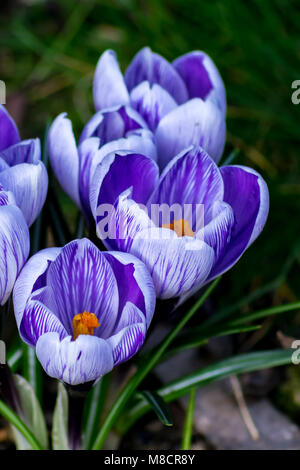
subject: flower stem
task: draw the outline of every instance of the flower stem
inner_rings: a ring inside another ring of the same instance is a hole
[[[97,450],[101,449],[110,430],[115,423],[122,410],[138,386],[146,376],[157,363],[162,355],[179,332],[198,310],[217,285],[221,278],[220,276],[209,286],[201,297],[179,322],[167,336],[158,348],[146,362],[145,364],[140,367],[136,373],[122,390],[107,416],[99,433],[92,447],[92,450]]]

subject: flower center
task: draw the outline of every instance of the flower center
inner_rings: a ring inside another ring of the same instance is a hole
[[[184,219],[178,219],[180,220],[175,220],[170,224],[162,224],[162,228],[167,228],[173,230],[179,236],[177,237],[188,236],[193,237],[194,233],[188,221]]]
[[[73,318],[72,324],[73,330],[73,340],[76,340],[79,335],[93,335],[94,333],[94,329],[100,326],[100,324],[98,321],[97,317],[92,313],[90,313],[86,311],[82,313],[76,314]]]

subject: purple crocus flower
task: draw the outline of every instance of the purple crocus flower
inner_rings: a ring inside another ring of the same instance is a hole
[[[225,272],[234,265],[243,253],[254,241],[262,230],[268,214],[269,198],[267,185],[260,175],[252,169],[241,166],[225,166],[218,168],[215,162],[202,148],[193,146],[185,150],[170,162],[159,177],[159,171],[157,165],[153,160],[142,155],[125,152],[116,152],[106,156],[96,170],[91,189],[91,205],[96,222],[98,235],[108,248],[132,253],[143,261],[151,273],[158,297],[163,298],[179,297],[186,298],[206,283]],[[173,210],[166,213],[167,219],[163,220],[165,208]]]
[[[120,70],[115,53],[110,50],[105,51],[100,58],[95,72],[93,89],[95,106],[98,111],[104,110],[113,106],[128,105],[138,111],[154,134],[157,149],[159,166],[162,168],[181,151],[191,145],[201,145],[217,163],[220,159],[224,147],[226,130],[225,126],[226,98],[224,84],[216,67],[208,55],[201,51],[194,51],[180,57],[171,64],[161,56],[147,47],[139,51],[127,69],[124,78]]]
[[[171,65],[162,57],[146,48],[140,51],[134,59],[123,78],[114,52],[109,50],[102,55],[97,66],[94,81],[94,95],[97,112],[84,127],[77,145],[70,122],[65,113],[58,116],[53,123],[48,134],[48,149],[52,167],[59,182],[69,196],[85,214],[91,224],[91,212],[89,202],[90,186],[96,167],[108,153],[118,150],[128,150],[151,157],[162,168],[182,150],[192,144],[201,145],[216,162],[220,159],[225,143],[225,120],[226,102],[224,85],[216,67],[208,56],[202,52],[192,52],[178,59]]]
[[[86,239],[72,241],[63,248],[50,248],[43,250],[32,257],[23,268],[14,288],[14,308],[17,323],[21,337],[29,345],[35,347],[37,356],[46,372],[51,376],[73,385],[96,380],[116,366],[132,357],[141,347],[154,312],[155,302],[155,291],[150,275],[142,262],[130,254],[113,252],[101,252],[93,243]]]
[[[16,206],[14,197],[11,192],[4,191],[0,183],[0,305],[4,305],[8,299],[14,286],[16,279],[22,268],[29,254],[30,244],[29,230],[21,210]]]
[[[78,146],[72,129],[72,122],[66,117],[66,113],[60,114],[54,121],[50,128],[47,143],[51,165],[58,180],[63,188],[69,196],[84,213],[88,221],[92,221],[89,201],[90,185],[96,167],[106,155],[118,149],[129,150],[147,155],[156,160],[156,149],[151,132],[147,128],[146,124],[136,111],[126,106],[118,106],[109,110],[97,113],[85,127],[79,139]]]
[[[0,185],[7,191],[13,192],[17,204],[22,211],[29,227],[34,222],[44,204],[46,198],[48,186],[48,177],[46,169],[44,165],[40,160],[41,156],[40,143],[39,139],[32,139],[21,141],[17,127],[13,120],[4,107],[0,104]]]

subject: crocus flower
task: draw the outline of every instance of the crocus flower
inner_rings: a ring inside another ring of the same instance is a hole
[[[157,148],[159,165],[162,168],[181,151],[191,145],[201,145],[217,163],[220,159],[224,148],[226,131],[225,126],[226,100],[224,84],[216,67],[208,55],[201,51],[194,51],[180,57],[171,64],[161,56],[147,47],[139,51],[127,69],[124,78],[121,72],[114,52],[110,50],[105,51],[100,58],[95,72],[93,89],[95,106],[98,111],[118,105],[129,105],[138,111],[154,134]]]
[[[44,204],[46,198],[48,186],[48,178],[46,169],[44,165],[40,160],[41,156],[40,143],[39,139],[32,139],[21,141],[17,127],[13,120],[4,107],[0,104],[0,183],[5,190],[13,192],[17,204],[22,211],[29,227],[34,222]]]
[[[15,315],[21,337],[29,345],[35,347],[37,356],[46,372],[51,376],[73,385],[96,380],[111,370],[115,366],[127,360],[135,354],[143,344],[155,307],[155,290],[150,276],[143,263],[130,254],[113,252],[102,252],[88,239],[74,240],[62,248],[49,248],[41,251],[28,260],[16,283],[13,296]]]
[[[225,166],[218,168],[212,158],[200,147],[190,147],[181,153],[169,163],[160,176],[157,165],[153,160],[142,155],[125,152],[116,152],[106,156],[96,170],[91,189],[91,205],[96,222],[98,235],[108,248],[132,253],[144,262],[151,273],[158,298],[187,297],[209,281],[223,273],[235,264],[246,249],[250,246],[260,233],[266,221],[269,205],[268,188],[261,176],[252,169],[241,166]],[[162,219],[163,214],[152,210],[171,208],[173,213],[167,212],[167,219]],[[113,210],[109,211],[109,206],[113,206]]]
[[[30,244],[29,230],[21,210],[15,204],[15,200],[13,194],[4,190],[0,183],[0,305],[4,305],[8,299],[14,286],[16,279],[22,268],[29,254]]]
[[[51,165],[58,180],[63,188],[69,196],[84,213],[88,221],[91,220],[91,212],[89,202],[90,183],[97,165],[108,154],[117,149],[123,149],[148,155],[156,160],[156,148],[153,141],[152,133],[146,129],[146,124],[136,111],[126,106],[120,106],[109,110],[97,113],[85,127],[79,139],[78,147],[72,128],[72,124],[65,113],[59,115],[50,127],[47,144]]]

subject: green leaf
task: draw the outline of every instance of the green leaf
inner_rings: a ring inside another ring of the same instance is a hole
[[[284,365],[291,364],[291,358],[294,351],[285,349],[244,354],[220,361],[194,373],[188,375],[170,383],[156,392],[168,403],[175,400],[189,392],[194,387],[200,387],[229,376],[233,374],[239,374],[256,370]],[[139,399],[137,394],[135,404],[123,417],[118,428],[124,434],[134,423],[138,419],[151,409],[149,403],[144,399]]]
[[[30,384],[33,389],[35,394],[40,402],[41,404],[42,392],[42,369],[40,364],[36,357],[36,353],[34,348],[27,345],[27,344],[23,343],[22,347],[23,349],[23,353],[22,357],[23,363],[23,375]]]
[[[158,362],[177,335],[186,324],[199,309],[220,281],[221,277],[219,277],[211,283],[206,290],[194,305],[181,319],[173,329],[166,337],[148,359],[140,366],[135,374],[131,378],[126,385],[121,391],[105,419],[92,447],[93,450],[100,450],[110,430],[115,423],[128,401],[132,396],[139,385],[142,381]]]
[[[144,398],[149,404],[154,411],[161,422],[166,426],[173,426],[173,422],[170,411],[168,406],[162,398],[162,397],[157,394],[156,392],[152,392],[148,390],[146,390],[141,392],[140,391],[140,395],[144,397]]]
[[[88,394],[85,407],[85,415],[86,417],[84,427],[84,436],[83,447],[86,449],[90,448],[94,439],[95,439],[96,435],[99,430],[101,414],[103,410],[108,389],[109,386],[110,374],[106,374],[101,378]]]
[[[0,399],[0,414],[18,430],[26,439],[30,445],[32,449],[37,450],[43,450],[43,448],[31,431],[15,412],[9,407]]]
[[[68,429],[68,397],[67,392],[63,384],[60,381],[58,384],[58,391],[56,403],[53,416],[52,439],[52,444],[53,450],[69,450]]]
[[[24,416],[24,420],[29,429],[32,431],[33,435],[38,436],[39,441],[44,449],[48,449],[48,438],[46,425],[44,416],[37,398],[31,385],[20,375],[14,375],[14,381],[19,395]],[[24,450],[33,449],[32,445],[17,428],[13,427],[13,432],[17,449],[20,450]]]
[[[194,416],[195,404],[196,388],[192,388],[190,392],[190,394],[186,415],[184,425],[183,433],[182,446],[182,450],[190,450],[191,442],[192,438],[193,426]]]

